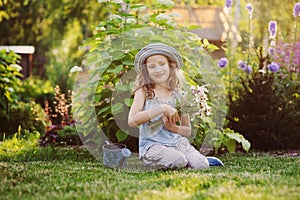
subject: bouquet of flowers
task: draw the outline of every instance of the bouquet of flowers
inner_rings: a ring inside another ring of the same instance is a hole
[[[194,120],[196,116],[207,116],[211,115],[211,107],[207,104],[208,99],[207,95],[209,92],[205,85],[201,86],[192,86],[190,87],[190,91],[186,94],[184,99],[180,102],[177,102],[177,104],[176,108],[181,115],[188,115],[192,121]]]
[[[177,100],[177,103],[176,108],[180,116],[181,115],[186,115],[190,117],[191,121],[192,121],[198,116],[207,116],[211,115],[211,107],[207,104],[208,99],[207,95],[210,91],[206,88],[207,84],[202,86],[191,86],[189,91],[186,92],[183,96],[182,100]],[[162,124],[163,126],[163,121],[160,119],[161,120],[151,121],[148,123],[150,130],[154,131],[160,127]]]

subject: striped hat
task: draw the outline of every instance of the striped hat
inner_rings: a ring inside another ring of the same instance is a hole
[[[134,61],[134,64],[136,72],[139,72],[141,68],[145,62],[148,57],[155,55],[163,55],[167,57],[176,63],[176,67],[179,69],[183,66],[183,62],[181,56],[177,50],[172,47],[169,46],[162,43],[153,43],[155,44],[150,44],[142,48],[137,54]]]

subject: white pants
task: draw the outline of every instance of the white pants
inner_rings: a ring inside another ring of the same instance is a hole
[[[192,168],[199,169],[205,169],[209,167],[208,161],[207,160],[205,156],[204,156],[192,146],[192,145],[187,142],[181,142],[183,143],[179,143],[176,147],[172,147],[163,145],[154,145],[149,148],[145,154],[143,158],[143,162],[147,165],[148,165],[165,168],[182,168],[187,166]]]

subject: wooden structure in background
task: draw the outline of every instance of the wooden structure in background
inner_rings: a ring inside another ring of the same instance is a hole
[[[225,54],[224,50],[220,48],[228,39],[234,44],[238,44],[236,43],[243,41],[236,27],[226,16],[224,9],[222,7],[210,6],[199,6],[195,7],[183,6],[176,6],[167,13],[175,12],[178,13],[183,17],[179,18],[174,18],[178,24],[187,26],[192,25],[196,25],[202,27],[190,31],[196,34],[203,39],[207,39],[211,43],[219,47],[220,49],[212,53],[212,58],[217,59],[224,56]]]
[[[32,72],[33,56],[35,50],[34,46],[0,46],[0,50],[5,48],[8,53],[11,50],[16,53],[20,55],[21,57],[20,63],[19,63],[22,67],[21,73],[23,74],[23,79],[32,76]]]

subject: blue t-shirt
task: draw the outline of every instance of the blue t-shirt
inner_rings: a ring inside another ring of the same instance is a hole
[[[139,132],[139,158],[143,157],[146,152],[151,146],[156,144],[168,146],[177,146],[178,143],[183,142],[188,142],[187,138],[175,133],[168,130],[164,128],[164,124],[162,120],[162,115],[164,114],[162,114],[158,116],[145,123],[140,125]],[[178,92],[173,92],[170,99],[168,100],[159,100],[158,98],[148,99],[146,98],[145,104],[143,110],[148,110],[160,105],[161,104],[167,104],[173,107],[174,109],[176,106],[176,102],[181,100],[182,98],[182,93]]]

